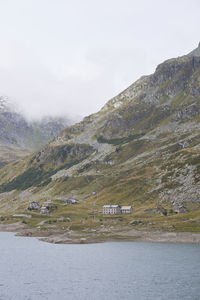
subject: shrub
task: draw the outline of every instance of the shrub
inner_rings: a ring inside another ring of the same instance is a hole
[[[15,189],[20,190],[24,190],[32,186],[42,186],[48,184],[51,180],[50,176],[52,176],[55,172],[55,171],[51,169],[47,171],[40,167],[41,168],[35,168],[33,167],[26,170],[26,171],[9,182],[5,183],[0,186],[0,192],[8,192]]]
[[[126,143],[143,136],[145,134],[143,133],[139,133],[137,134],[133,134],[126,137],[119,138],[107,139],[102,136],[99,136],[97,139],[98,142],[100,143],[104,143],[116,145],[122,144]]]

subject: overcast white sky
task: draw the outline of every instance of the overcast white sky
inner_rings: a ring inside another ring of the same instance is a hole
[[[0,93],[10,97],[19,103],[29,117],[40,116],[50,114],[87,115],[100,109],[109,99],[117,94],[143,75],[152,73],[157,65],[166,59],[183,55],[197,47],[200,37],[199,31],[200,27],[200,0],[194,0],[44,0],[0,0]]]

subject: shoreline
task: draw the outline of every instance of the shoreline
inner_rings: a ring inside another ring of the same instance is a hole
[[[133,229],[109,234],[105,234],[98,232],[97,233],[71,232],[51,230],[45,231],[34,229],[27,228],[26,224],[16,223],[11,224],[0,224],[0,232],[12,232],[16,234],[16,236],[33,237],[37,237],[41,241],[58,244],[90,244],[94,243],[115,242],[136,242],[169,243],[179,243],[196,244],[200,244],[200,234],[196,233],[184,232],[174,232],[152,231],[139,231]]]

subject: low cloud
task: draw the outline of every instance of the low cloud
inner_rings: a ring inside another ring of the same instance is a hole
[[[71,2],[62,0],[58,1],[36,0],[32,1],[20,0],[8,0],[0,3],[0,14],[2,26],[0,28],[1,43],[0,52],[0,93],[5,94],[19,104],[21,108],[29,118],[41,117],[45,115],[60,115],[85,116],[98,110],[112,97],[120,92],[140,77],[153,72],[157,64],[168,58],[185,54],[197,46],[199,33],[198,33],[200,22],[198,16],[200,6],[199,1],[191,0],[188,8],[188,1],[182,0],[169,1],[165,3],[155,0],[145,1],[115,0],[97,2],[89,0],[82,1],[78,0]]]

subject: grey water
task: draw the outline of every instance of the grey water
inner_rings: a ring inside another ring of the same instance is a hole
[[[0,300],[31,300],[50,299],[55,300],[59,299],[88,300],[105,300],[127,299],[136,300],[166,300],[170,299],[175,300],[200,300],[200,245],[181,244],[142,243],[126,242],[79,245],[59,245],[44,243],[35,238],[17,237],[12,233],[0,233]]]

